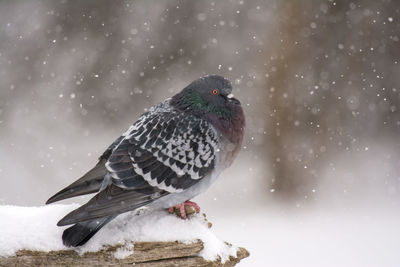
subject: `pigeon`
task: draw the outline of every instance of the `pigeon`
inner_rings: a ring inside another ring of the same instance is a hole
[[[218,177],[222,171],[231,165],[241,148],[245,125],[245,117],[239,100],[233,97],[231,82],[225,78],[217,75],[208,75],[195,80],[174,96],[152,107],[145,113],[123,134],[112,143],[100,157],[98,163],[82,177],[50,198],[46,204],[69,198],[92,193],[98,193],[85,204],[69,213],[58,222],[58,226],[74,225],[64,230],[62,237],[64,245],[74,247],[83,245],[105,225],[120,214],[130,211],[138,211],[144,208],[156,210],[178,208],[182,218],[186,219],[185,206],[193,206],[198,213],[199,206],[190,200],[207,189]]]

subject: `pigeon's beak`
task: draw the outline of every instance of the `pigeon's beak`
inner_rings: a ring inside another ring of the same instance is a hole
[[[228,101],[231,103],[238,104],[240,104],[240,101],[233,97],[235,96],[231,93],[226,96]]]

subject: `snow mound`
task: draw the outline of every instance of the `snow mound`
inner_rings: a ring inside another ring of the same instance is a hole
[[[236,256],[237,247],[230,246],[218,239],[208,227],[202,215],[196,215],[188,220],[183,220],[165,211],[152,211],[139,216],[132,212],[120,215],[101,230],[85,245],[75,249],[80,253],[101,250],[104,246],[121,244],[127,245],[128,251],[119,251],[117,257],[129,256],[133,247],[131,242],[146,241],[179,241],[189,243],[197,239],[203,240],[204,248],[200,253],[203,258],[211,261],[220,258],[223,263],[231,256]],[[38,207],[0,206],[0,257],[12,256],[19,250],[24,249],[40,251],[64,250],[71,249],[64,246],[61,239],[63,230],[69,227],[57,227],[56,223],[69,212],[77,208],[78,204],[53,205]]]

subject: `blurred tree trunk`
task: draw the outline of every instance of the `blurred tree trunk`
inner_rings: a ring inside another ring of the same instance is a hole
[[[288,140],[293,137],[294,123],[294,105],[296,95],[295,88],[290,86],[291,79],[306,56],[306,51],[303,45],[298,43],[303,28],[307,21],[303,13],[298,11],[304,10],[304,5],[302,1],[283,1],[278,4],[277,11],[279,15],[279,27],[274,38],[274,42],[268,50],[273,51],[271,55],[267,55],[269,58],[265,88],[266,97],[270,115],[268,119],[269,139],[266,148],[273,171],[274,175],[272,187],[276,190],[276,193],[288,197],[293,196],[295,190],[303,178],[303,170],[299,170],[300,166],[293,162],[293,157],[289,156],[289,153],[292,148]]]
[[[395,79],[382,79],[390,76],[397,67],[397,60],[400,50],[394,48],[398,42],[397,27],[392,16],[398,12],[398,4],[389,0],[377,2],[355,1],[350,3],[315,0],[286,2],[280,1],[277,5],[277,18],[279,26],[273,36],[274,43],[267,47],[266,62],[266,73],[264,97],[267,101],[267,107],[260,107],[263,113],[267,108],[269,115],[267,119],[269,134],[264,149],[273,168],[274,177],[272,185],[278,196],[288,199],[308,198],[317,186],[322,173],[328,166],[334,169],[331,160],[336,160],[350,151],[357,152],[364,151],[373,136],[390,136],[392,131],[399,130],[399,113],[397,109],[400,99],[397,95]]]

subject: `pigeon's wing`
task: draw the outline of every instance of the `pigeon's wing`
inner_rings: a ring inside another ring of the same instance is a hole
[[[151,112],[143,115],[139,121],[132,126],[118,146],[114,149],[106,164],[107,169],[112,179],[112,183],[83,206],[69,214],[60,221],[59,226],[118,214],[144,206],[157,199],[172,193],[179,193],[195,184],[213,170],[216,158],[218,139],[215,129],[207,122],[191,115],[183,114],[174,110],[167,112]]]
[[[124,136],[121,136],[112,143],[102,155],[99,159],[99,161],[94,168],[89,171],[79,179],[57,193],[53,196],[47,200],[46,204],[48,204],[65,199],[77,196],[98,192],[100,189],[105,176],[107,171],[105,164],[110,156],[113,149],[120,143]]]
[[[195,184],[213,169],[218,149],[218,135],[215,129],[210,123],[195,116],[173,110],[169,112],[161,112],[151,113],[141,120],[127,133],[125,138],[113,152],[105,165],[113,179],[113,183],[122,188],[135,188],[139,177],[152,186],[171,193],[178,193]]]

